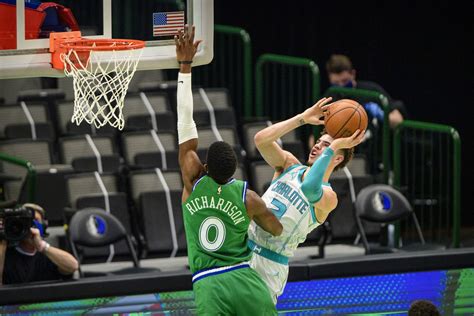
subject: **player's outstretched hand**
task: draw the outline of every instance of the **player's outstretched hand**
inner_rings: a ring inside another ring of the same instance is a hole
[[[366,131],[356,130],[352,136],[334,139],[331,144],[330,147],[335,151],[339,149],[351,148],[356,146],[362,142],[364,138],[365,132]]]
[[[330,104],[327,104],[332,101],[331,97],[327,98],[323,98],[318,101],[314,105],[307,109],[302,113],[302,118],[304,119],[305,123],[313,125],[322,125],[324,124],[324,120],[320,119],[323,117],[325,111],[329,108]]]
[[[195,25],[190,28],[186,24],[184,30],[180,30],[174,37],[176,48],[177,62],[191,62],[196,54],[198,47],[202,40],[194,41],[195,35]]]

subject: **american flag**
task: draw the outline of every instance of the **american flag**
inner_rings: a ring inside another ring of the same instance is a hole
[[[177,34],[178,30],[184,29],[184,11],[178,11],[174,12],[163,12],[153,13],[153,36],[158,36],[173,35]]]

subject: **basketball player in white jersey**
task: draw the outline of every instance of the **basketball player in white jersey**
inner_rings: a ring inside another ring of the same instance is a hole
[[[329,213],[337,207],[337,195],[332,189],[328,181],[332,172],[343,167],[352,159],[354,147],[363,141],[364,131],[357,130],[351,137],[333,139],[329,134],[323,134],[312,148],[306,165],[301,164],[295,156],[278,145],[277,140],[287,133],[305,124],[323,125],[324,121],[320,119],[330,105],[331,98],[323,98],[302,113],[284,121],[272,125],[258,132],[254,139],[257,148],[267,163],[275,169],[273,180],[270,186],[262,197],[268,208],[272,209],[274,213],[283,225],[283,233],[279,236],[275,237],[253,224],[249,228],[249,246],[254,252],[251,262],[251,267],[257,271],[268,286],[275,304],[279,295],[281,295],[287,282],[289,257],[293,256],[298,245],[304,241],[309,233],[326,220]]]

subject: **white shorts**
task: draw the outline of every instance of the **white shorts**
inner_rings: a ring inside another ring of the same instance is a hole
[[[250,261],[250,266],[260,275],[262,279],[267,285],[269,289],[272,299],[275,305],[277,303],[277,299],[283,292],[287,282],[288,277],[289,269],[288,265],[284,265],[273,261],[259,255],[254,252]]]

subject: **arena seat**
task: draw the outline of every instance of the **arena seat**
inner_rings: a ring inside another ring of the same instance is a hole
[[[0,152],[23,159],[32,163],[37,173],[36,180],[36,196],[34,202],[41,205],[48,213],[48,219],[52,225],[62,225],[63,221],[63,209],[66,204],[66,191],[65,187],[64,176],[73,172],[72,166],[56,164],[52,152],[50,140],[35,140],[19,139],[0,142]],[[15,176],[20,178],[19,180],[7,181],[4,183],[5,197],[8,199],[14,199],[20,202],[26,202],[27,197],[24,182],[26,174],[25,169],[8,163],[0,162],[0,169],[7,175]]]
[[[55,107],[55,115],[57,118],[58,124],[58,134],[63,136],[68,135],[79,135],[86,134],[97,135],[95,134],[104,135],[115,135],[118,131],[112,127],[107,125],[102,127],[98,129],[84,121],[79,125],[75,123],[71,122],[74,110],[74,101],[59,101]]]
[[[153,130],[147,131],[129,132],[121,134],[122,145],[125,161],[126,164],[134,168],[160,168],[164,170],[169,169],[175,169],[179,167],[178,164],[177,140],[175,134],[170,132],[163,132],[157,133]]]
[[[119,219],[124,226],[128,234],[140,237],[136,224],[137,224],[129,205],[126,193],[120,191],[119,179],[117,175],[112,173],[99,174],[97,171],[92,173],[73,174],[66,177],[68,204],[69,207],[65,209],[65,222],[67,223],[77,210],[92,207],[102,208]],[[109,247],[95,248],[84,248],[83,251],[84,260],[91,262],[103,261],[111,255],[111,250],[115,259],[119,260],[128,259],[125,242],[119,242],[112,251]]]
[[[176,128],[176,119],[170,107],[170,103],[166,94],[160,93],[144,93],[142,92],[138,94],[128,94],[124,102],[123,113],[125,121],[125,129],[129,131],[138,130],[144,130],[155,129],[158,131],[174,131]],[[155,119],[155,124],[153,121],[151,112],[154,113]]]
[[[272,124],[268,121],[260,121],[256,122],[248,123],[244,124],[242,129],[243,137],[243,143],[249,160],[254,161],[263,159],[256,147],[254,142],[254,138],[256,133]],[[298,138],[296,131],[292,131],[283,136],[280,141],[281,141],[282,148],[294,154],[299,160],[303,162],[306,160],[303,143]]]
[[[50,118],[46,105],[41,103],[29,103],[23,102],[22,106],[18,104],[12,105],[4,105],[0,106],[0,138],[29,138],[50,139],[54,139],[54,131],[53,126],[50,122]]]
[[[133,263],[133,267],[108,272],[107,274],[123,274],[142,273],[146,272],[157,271],[157,269],[145,268],[141,268],[137,254],[134,246],[131,237],[119,219],[110,213],[102,209],[95,207],[91,207],[79,210],[72,217],[68,227],[68,236],[73,254],[78,260],[80,265],[79,270],[80,277],[95,276],[103,275],[103,273],[89,272],[85,274],[81,268],[83,257],[80,251],[80,246],[89,248],[89,249],[109,247],[112,249],[115,245],[119,247],[119,242],[125,245],[127,250],[131,257]]]
[[[138,209],[141,216],[141,228],[146,241],[145,252],[145,257],[175,256],[178,254],[185,254],[186,248],[187,250],[181,206],[182,186],[181,175],[179,171],[162,171],[159,169],[146,170],[132,171],[130,175],[130,189],[133,200]]]
[[[250,163],[250,170],[251,188],[255,191],[261,196],[266,190],[269,186],[272,180],[274,173],[274,169],[270,166],[264,161],[258,161]]]
[[[219,140],[219,138],[231,145],[233,147],[236,154],[239,162],[244,162],[246,158],[246,153],[241,146],[235,128],[220,128],[217,130],[210,128],[198,128],[198,137],[199,137],[197,153],[201,161],[205,161],[208,149],[211,144]]]
[[[59,148],[61,160],[65,164],[72,165],[75,170],[79,172],[99,171],[100,172],[111,172],[118,171],[120,164],[120,156],[119,156],[116,144],[111,136],[103,135],[91,136],[87,134],[86,135],[63,137],[59,139]],[[100,155],[100,161],[98,156],[95,155]]]
[[[358,193],[355,205],[355,216],[358,229],[365,249],[367,254],[390,253],[400,251],[442,250],[446,248],[442,245],[430,244],[426,243],[416,215],[412,207],[407,198],[402,195],[400,191],[391,186],[382,184],[375,184],[366,187]],[[367,239],[365,230],[362,224],[364,221],[389,224],[402,220],[411,218],[412,222],[416,229],[419,240],[419,242],[406,245],[399,247],[395,247],[375,245],[370,245]]]

